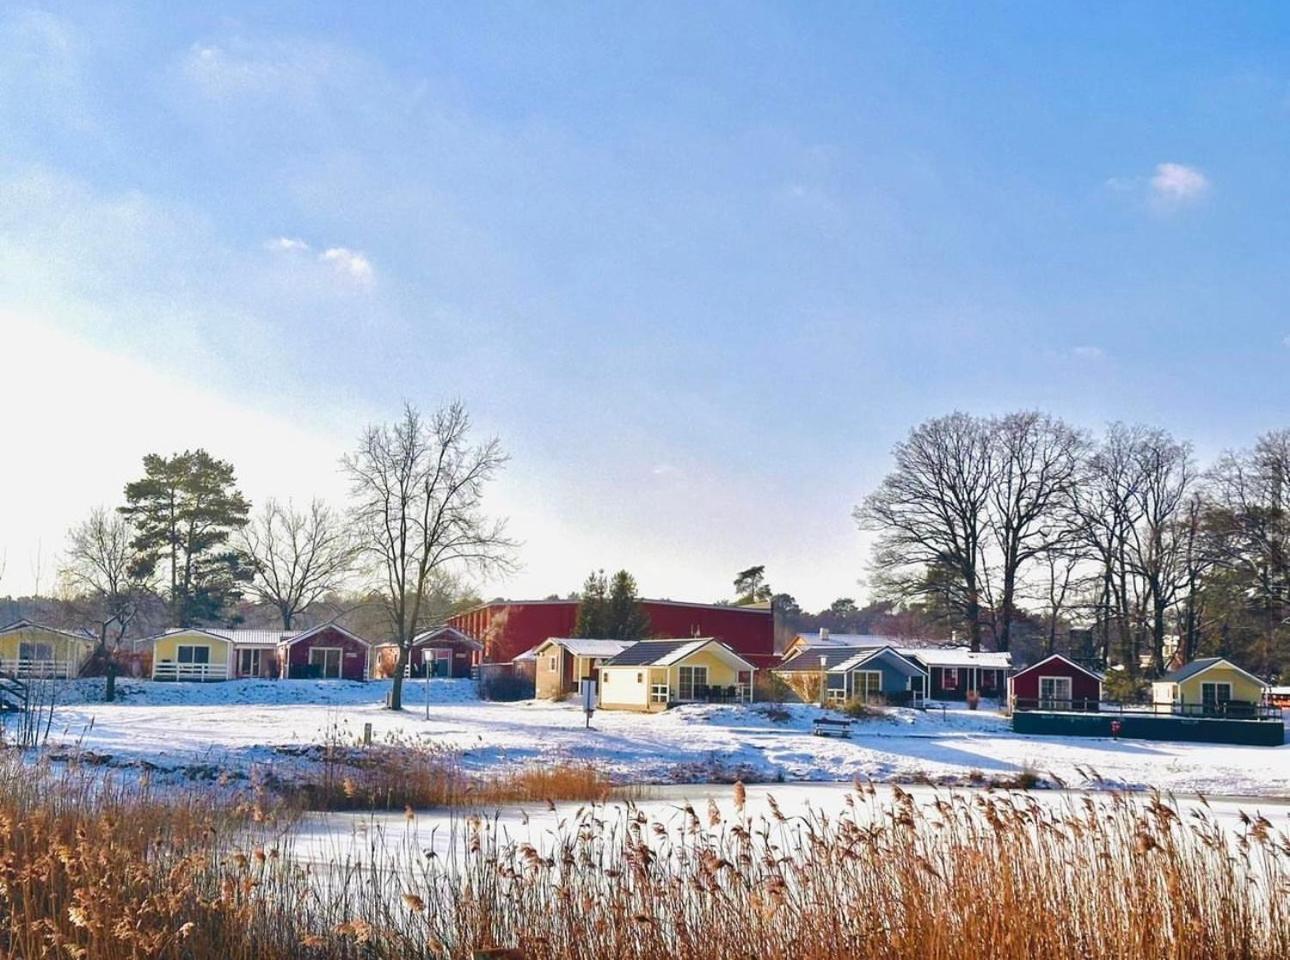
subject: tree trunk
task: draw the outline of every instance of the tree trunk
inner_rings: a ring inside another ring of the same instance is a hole
[[[109,657],[106,666],[106,677],[104,698],[105,702],[114,702],[116,695],[116,677],[117,671],[114,657]]]
[[[410,658],[410,649],[407,645],[401,644],[399,653],[390,690],[387,699],[386,707],[390,710],[402,711],[402,689],[405,670]]]

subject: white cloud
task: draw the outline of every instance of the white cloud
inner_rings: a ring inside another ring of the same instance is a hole
[[[310,250],[310,245],[302,239],[281,236],[266,242],[266,249],[276,252],[304,252]]]
[[[1071,349],[1070,353],[1074,358],[1082,360],[1101,360],[1106,356],[1105,352],[1101,347],[1090,345],[1080,345]]]
[[[1157,165],[1150,181],[1151,190],[1157,199],[1170,203],[1179,203],[1193,201],[1202,197],[1208,192],[1210,185],[1208,178],[1198,169],[1179,163],[1166,162]]]
[[[1284,347],[1290,348],[1290,335],[1288,335],[1283,338],[1282,343]]]
[[[333,265],[337,271],[361,284],[370,284],[374,279],[374,270],[370,261],[363,253],[343,247],[335,247],[325,250],[320,256],[320,260]]]

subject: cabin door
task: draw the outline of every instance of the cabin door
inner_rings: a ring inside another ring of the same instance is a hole
[[[1205,714],[1219,712],[1226,703],[1231,700],[1231,683],[1202,683],[1201,689],[1202,693],[1202,702]]]
[[[338,648],[312,648],[309,652],[309,665],[318,667],[318,676],[322,678],[341,678],[341,664],[342,650]]]
[[[1071,708],[1073,699],[1072,688],[1072,679],[1068,677],[1041,677],[1039,682],[1040,690],[1040,709],[1057,710]]]

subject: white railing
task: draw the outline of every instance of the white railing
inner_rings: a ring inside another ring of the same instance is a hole
[[[183,663],[166,661],[154,662],[152,674],[154,680],[193,681],[224,680],[228,678],[228,669],[226,664],[192,663]]]
[[[0,663],[0,673],[18,678],[69,678],[76,675],[77,667],[76,661],[48,659],[2,659]]]

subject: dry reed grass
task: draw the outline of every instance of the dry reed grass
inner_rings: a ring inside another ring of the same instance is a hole
[[[410,833],[406,847],[391,854],[375,843],[358,858],[304,865],[260,796],[218,801],[219,792],[164,794],[149,786],[0,762],[0,956],[25,958],[240,960],[244,958],[463,958],[482,948],[510,949],[531,958],[800,958],[871,957],[964,960],[1044,957],[1263,960],[1290,956],[1290,840],[1261,817],[1247,818],[1232,832],[1203,809],[1186,815],[1164,798],[1082,798],[1062,807],[1019,793],[942,793],[926,804],[896,787],[890,800],[859,783],[839,816],[786,817],[772,799],[764,816],[749,814],[741,784],[733,787],[734,807],[682,805],[674,816],[654,820],[633,804],[587,805],[565,818],[540,849],[477,814],[461,820],[453,857],[427,856]]]

